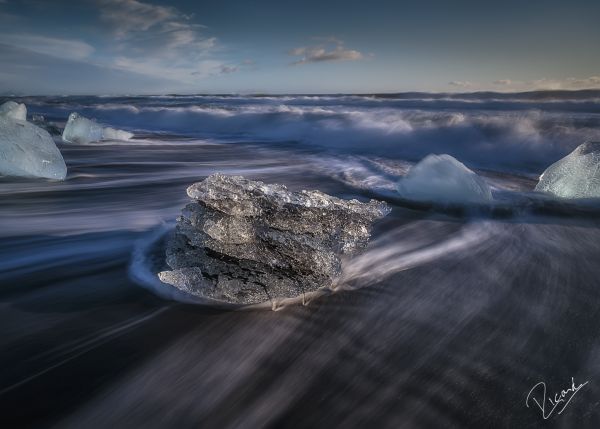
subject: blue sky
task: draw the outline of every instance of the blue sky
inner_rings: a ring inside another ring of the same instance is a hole
[[[54,94],[143,93],[307,93],[429,91],[449,91],[559,89],[600,88],[600,58],[598,54],[600,1],[433,1],[353,1],[286,1],[209,1],[83,0],[79,1],[47,0],[0,0],[0,93]]]

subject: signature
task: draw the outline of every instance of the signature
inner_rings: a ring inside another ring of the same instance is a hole
[[[547,390],[545,382],[538,382],[529,392],[526,399],[526,405],[529,409],[530,403],[530,399],[535,403],[542,413],[543,419],[548,419],[556,410],[558,415],[564,411],[575,395],[581,388],[589,383],[589,380],[576,386],[573,376],[571,386],[567,389],[555,394],[554,397],[547,397]],[[534,393],[537,392],[538,396]]]

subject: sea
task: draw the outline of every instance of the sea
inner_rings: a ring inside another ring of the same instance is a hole
[[[295,95],[27,96],[0,97],[23,103],[51,131],[69,169],[66,181],[0,177],[0,427],[9,428],[322,428],[533,428],[538,427],[599,428],[600,419],[600,202],[558,200],[533,191],[543,170],[587,141],[600,141],[600,90],[448,94],[435,93]],[[156,278],[157,261],[164,257],[164,240],[187,201],[186,187],[216,172],[285,185],[291,190],[316,189],[338,197],[387,201],[393,212],[376,224],[366,252],[345,262],[339,283],[326,293],[288,305],[230,309],[188,300]],[[429,154],[449,154],[480,175],[491,187],[495,202],[486,207],[417,204],[400,199],[395,186],[414,164]],[[62,142],[60,133],[71,112],[135,134],[131,140],[76,144]]]

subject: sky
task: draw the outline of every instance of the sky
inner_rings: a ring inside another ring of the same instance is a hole
[[[155,94],[178,93],[358,93],[424,91],[432,92],[511,91],[600,88],[600,0],[545,1],[383,0],[295,0],[216,1],[102,0],[0,0],[0,94]]]

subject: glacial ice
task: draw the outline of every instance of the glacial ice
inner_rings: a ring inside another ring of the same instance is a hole
[[[407,175],[400,180],[397,185],[397,190],[403,199],[441,204],[483,204],[491,202],[492,196],[490,188],[484,180],[479,176],[453,157],[447,154],[439,155],[430,154],[410,169]]]
[[[62,180],[66,177],[67,169],[63,158],[54,141],[48,132],[26,121],[14,120],[9,117],[0,116],[0,175],[10,176],[37,177]]]
[[[600,198],[600,142],[586,142],[577,147],[573,152],[553,164],[544,171],[535,189],[537,191],[546,192],[562,198]]]
[[[373,200],[367,203],[337,198],[315,190],[295,192],[289,191],[285,186],[248,180],[240,176],[229,176],[215,174],[187,188],[187,194],[195,201],[187,205],[183,210],[174,233],[167,242],[166,262],[173,270],[158,273],[160,280],[198,297],[240,304],[260,303],[279,298],[293,298],[323,287],[329,287],[341,273],[342,258],[356,255],[362,252],[368,244],[372,224],[389,213],[390,209],[385,203]]]
[[[74,112],[70,114],[62,136],[64,141],[70,143],[84,144],[107,139],[110,140],[128,140],[133,137],[132,133],[103,126]]]
[[[8,101],[0,105],[0,117],[10,118],[11,119],[25,121],[27,114],[27,110],[25,104],[19,103],[12,101]]]

